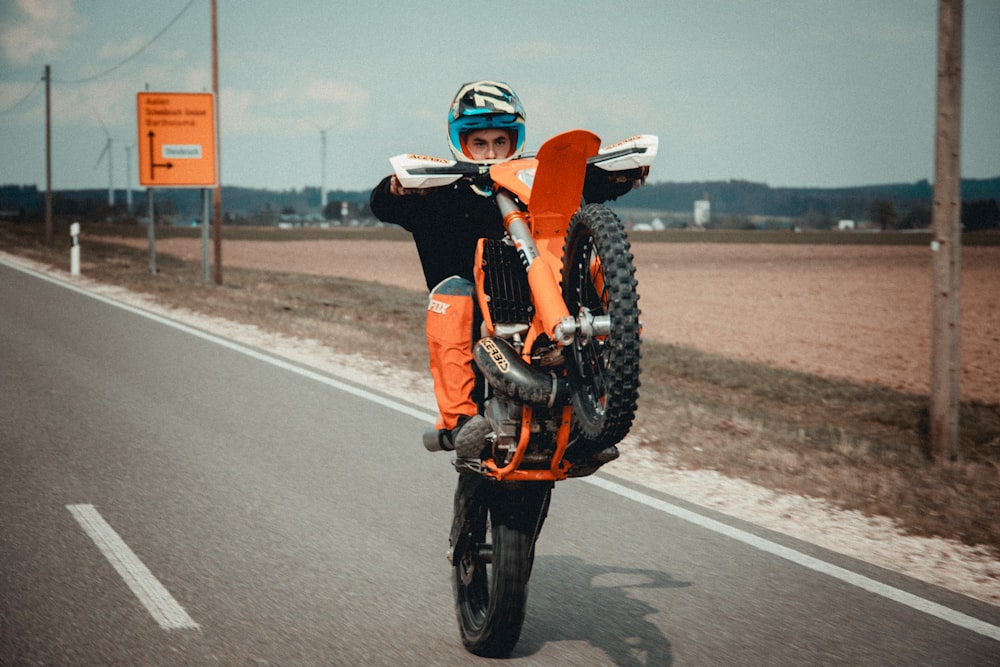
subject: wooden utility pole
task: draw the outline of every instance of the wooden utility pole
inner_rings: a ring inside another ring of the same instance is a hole
[[[222,274],[222,201],[221,168],[221,141],[219,129],[220,107],[219,92],[217,30],[217,0],[211,0],[211,28],[212,74],[213,92],[215,100],[215,145],[217,180],[216,185],[213,191],[213,233],[214,255],[214,277],[216,285],[222,285],[223,281]]]
[[[51,245],[53,241],[52,189],[51,146],[51,112],[50,91],[51,71],[50,66],[46,64],[44,73],[45,83],[45,135],[46,157],[46,180],[45,213],[44,231],[46,244]]]
[[[932,220],[933,231],[932,252],[932,334],[930,430],[932,456],[937,462],[952,461],[958,459],[960,342],[961,201],[960,137],[961,119],[962,47],[963,0],[939,0],[938,52],[935,151],[935,178]]]

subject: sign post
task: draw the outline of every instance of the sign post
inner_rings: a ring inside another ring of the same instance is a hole
[[[149,189],[151,271],[155,273],[152,189],[185,187],[212,188],[217,185],[217,163],[214,95],[210,93],[173,93],[139,92],[137,98],[139,183]],[[210,224],[207,216],[203,216],[202,226]]]

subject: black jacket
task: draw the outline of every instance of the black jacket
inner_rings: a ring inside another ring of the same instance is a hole
[[[400,226],[412,233],[429,291],[446,278],[456,275],[472,281],[475,250],[478,238],[501,238],[505,232],[502,217],[494,200],[475,193],[464,180],[448,186],[427,189],[419,194],[392,195],[390,191],[390,176],[382,180],[373,190],[370,197],[370,209],[379,220]],[[588,202],[600,202],[614,199],[632,188],[632,180],[613,178],[607,172],[591,167],[587,173],[584,190],[584,199]]]

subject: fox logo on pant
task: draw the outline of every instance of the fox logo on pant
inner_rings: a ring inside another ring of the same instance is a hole
[[[451,304],[446,303],[435,299],[430,299],[428,306],[428,310],[438,314],[444,315],[447,314],[447,311]]]

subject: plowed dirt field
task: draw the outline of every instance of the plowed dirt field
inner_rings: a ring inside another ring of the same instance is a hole
[[[809,245],[690,243],[648,243],[633,242],[645,337],[726,356],[838,378],[847,378],[915,393],[929,392],[931,341],[931,254],[928,246]],[[222,265],[341,276],[386,283],[417,290],[426,289],[413,245],[405,241],[366,241],[351,239],[323,241],[225,241]],[[962,255],[961,390],[962,399],[1000,404],[1000,247],[966,247]],[[156,251],[199,262],[201,256],[201,240],[169,238],[156,241]],[[146,248],[146,240],[133,239],[130,243]]]

